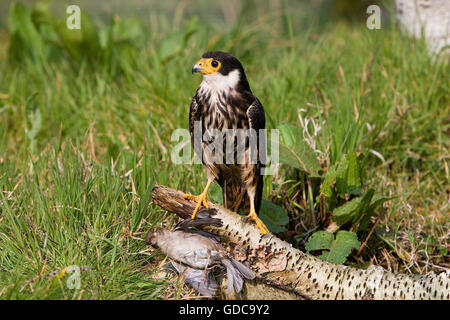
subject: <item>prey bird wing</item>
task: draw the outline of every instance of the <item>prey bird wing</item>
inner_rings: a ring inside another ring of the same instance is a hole
[[[222,264],[226,267],[227,271],[228,286],[227,290],[228,294],[232,294],[234,291],[239,293],[243,287],[243,278],[249,279],[253,279],[256,277],[252,270],[250,269],[242,263],[234,259],[230,258],[222,258]]]
[[[181,229],[185,230],[189,229],[193,229],[199,226],[207,226],[205,225],[215,226],[219,227],[222,226],[222,222],[220,219],[212,217],[215,212],[216,209],[206,209],[202,208],[204,209],[199,210],[196,219],[188,218],[176,224],[175,228],[177,229]]]
[[[188,266],[177,262],[173,261],[163,266],[166,268],[174,271],[182,276],[182,280],[186,282],[193,288],[203,296],[208,297],[212,297],[216,295],[218,289],[218,285],[214,278],[212,270],[203,270],[192,268]]]

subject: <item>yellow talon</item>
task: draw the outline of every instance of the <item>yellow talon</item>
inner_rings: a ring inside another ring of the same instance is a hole
[[[256,225],[260,231],[261,234],[264,235],[268,233],[269,231],[267,227],[265,225],[260,219],[257,215],[256,212],[249,212],[251,213],[247,215],[247,218],[255,222]]]
[[[206,193],[203,193],[199,195],[198,196],[189,194],[184,194],[183,197],[184,199],[188,199],[193,200],[197,202],[197,204],[193,212],[191,219],[195,219],[195,217],[197,213],[201,206],[202,205],[207,208],[209,208],[209,206],[206,199]]]
[[[193,212],[191,219],[195,219],[195,217],[201,205],[209,209],[209,206],[206,199],[207,193],[209,188],[211,184],[214,180],[212,179],[213,180],[208,180],[208,182],[204,190],[201,194],[197,196],[189,194],[184,194],[182,198],[187,199],[193,200],[197,202],[197,204]]]
[[[254,207],[254,201],[253,197],[250,197],[250,212],[247,216],[247,218],[255,222],[256,225],[260,231],[261,234],[264,235],[268,233],[269,233],[269,231],[267,227],[265,225],[260,219],[257,215],[257,214]]]

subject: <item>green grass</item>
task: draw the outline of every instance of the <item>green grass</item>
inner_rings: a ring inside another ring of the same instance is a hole
[[[75,56],[65,47],[42,41],[42,52],[36,51],[33,42],[17,42],[5,26],[0,32],[0,299],[149,299],[182,297],[179,284],[157,275],[161,254],[144,243],[145,233],[154,225],[170,226],[175,219],[151,202],[150,191],[155,182],[195,193],[201,191],[207,178],[201,165],[175,165],[170,160],[170,152],[176,142],[169,140],[174,129],[188,127],[188,107],[201,78],[190,74],[191,67],[205,51],[214,49],[233,52],[244,64],[253,91],[264,104],[270,129],[286,123],[298,124],[298,109],[305,108],[309,116],[325,121],[319,139],[323,147],[330,143],[329,158],[334,162],[346,153],[356,151],[367,155],[366,177],[369,185],[381,193],[400,196],[390,203],[375,241],[352,263],[363,266],[371,262],[396,271],[421,273],[448,268],[449,210],[449,139],[450,87],[447,69],[428,56],[424,43],[403,38],[397,29],[387,25],[373,32],[362,26],[331,22],[319,25],[300,10],[276,11],[260,9],[252,18],[244,14],[229,22],[204,15],[197,18],[184,14],[133,18],[131,23],[137,27],[132,35],[115,30],[117,36],[124,35],[125,41],[111,40],[103,50],[96,47],[94,53]],[[70,275],[54,276],[70,265],[90,268],[81,273],[81,290],[69,290],[65,284]],[[272,193],[272,177],[266,177],[264,199]],[[384,156],[384,162],[368,151],[374,150]],[[218,190],[216,185],[211,195],[217,200]],[[11,44],[21,45],[19,54]]]

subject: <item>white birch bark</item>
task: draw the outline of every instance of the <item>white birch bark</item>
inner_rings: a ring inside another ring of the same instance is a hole
[[[396,12],[397,18],[401,25],[402,29],[412,36],[418,38],[424,36],[430,53],[439,53],[442,51],[446,53],[450,53],[450,0],[396,0]]]

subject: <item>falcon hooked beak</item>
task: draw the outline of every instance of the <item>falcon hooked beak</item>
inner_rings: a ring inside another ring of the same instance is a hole
[[[203,58],[199,60],[198,60],[194,66],[192,68],[192,73],[194,73],[198,72],[205,75],[209,74],[213,74],[217,72],[220,68],[221,67],[221,63],[219,61],[215,60],[212,58]]]

